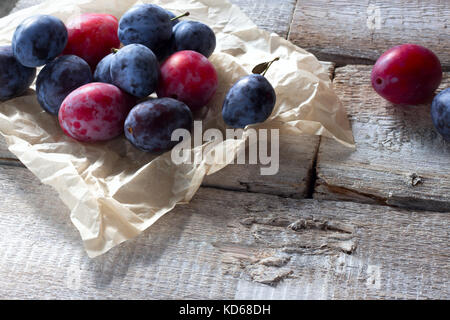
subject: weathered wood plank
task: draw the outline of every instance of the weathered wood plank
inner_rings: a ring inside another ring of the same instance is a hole
[[[340,64],[371,63],[377,59],[381,53],[393,46],[405,43],[414,43],[423,45],[434,51],[439,57],[443,66],[450,69],[450,31],[448,27],[450,16],[450,8],[448,0],[430,0],[426,1],[406,0],[399,1],[379,0],[303,0],[297,2],[289,37],[291,41],[317,55],[320,59],[338,62]]]
[[[17,0],[4,0],[0,2],[0,18],[7,15],[13,9],[16,4]]]
[[[307,197],[311,192],[310,187],[312,183],[311,179],[313,170],[314,161],[319,144],[320,138],[316,136],[306,136],[280,136],[279,165],[279,172],[275,175],[261,175],[260,168],[266,166],[247,164],[232,164],[210,176],[206,176],[203,183],[203,186],[262,193],[273,194],[286,197],[301,198]]]
[[[69,219],[69,213],[52,189],[42,185],[26,168],[0,167],[0,298],[83,299],[156,299],[179,298],[209,299],[339,299],[404,298],[449,299],[449,214],[404,211],[387,207],[344,202],[287,199],[274,196],[201,188],[191,204],[178,207],[137,238],[125,243],[96,259],[89,259],[84,252],[78,235]]]
[[[13,3],[13,7],[10,13],[13,13],[20,10],[42,3],[47,0],[2,0],[8,2]]]
[[[328,139],[323,139],[319,149],[317,169],[317,180],[314,197],[320,199],[333,199],[380,203],[411,208],[430,210],[450,211],[450,143],[446,142],[436,132],[431,121],[429,105],[400,107],[387,102],[375,93],[370,84],[370,66],[352,65],[337,69],[334,81],[335,90],[346,107],[351,121],[357,148],[355,152],[345,150]],[[445,73],[440,89],[450,86],[450,73]]]
[[[257,24],[260,28],[270,32],[274,32],[285,38],[287,37],[295,6],[296,0],[261,0],[257,1],[253,0],[230,0],[230,2],[240,7],[245,14]]]
[[[8,159],[17,159],[17,157],[8,150],[8,147],[5,140],[3,136],[0,135],[0,160],[1,158]]]

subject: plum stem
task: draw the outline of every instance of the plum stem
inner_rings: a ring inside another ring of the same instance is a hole
[[[261,75],[264,76],[265,76],[266,73],[274,62],[280,60],[279,56],[278,58],[277,56],[276,58],[269,62],[266,68]]]
[[[111,53],[115,54],[116,53],[120,50],[116,48],[112,48],[111,51]]]
[[[190,14],[189,12],[185,12],[184,14],[177,16],[171,19],[171,21],[172,21],[176,20],[180,18],[189,16]]]

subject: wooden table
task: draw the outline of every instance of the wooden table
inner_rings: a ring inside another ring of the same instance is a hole
[[[450,299],[449,275],[450,267],[449,231],[450,217],[450,144],[437,135],[432,126],[427,105],[404,108],[392,106],[374,93],[369,83],[370,67],[382,51],[395,44],[410,42],[426,45],[439,56],[446,72],[440,90],[450,85],[450,6],[447,0],[405,0],[394,2],[387,0],[233,0],[263,29],[275,32],[317,55],[326,67],[351,119],[358,150],[350,152],[329,139],[307,136],[299,138],[286,137],[282,139],[280,172],[275,176],[259,176],[257,166],[233,165],[206,179],[191,204],[177,207],[140,236],[119,246],[99,258],[89,259],[83,249],[79,235],[69,219],[69,212],[52,189],[40,183],[8,150],[2,138],[0,144],[0,298],[137,299],[187,298],[202,299]],[[19,5],[27,4],[34,1],[19,1]]]

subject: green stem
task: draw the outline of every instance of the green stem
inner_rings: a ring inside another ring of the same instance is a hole
[[[111,53],[115,54],[116,53],[120,50],[116,48],[112,48],[111,51]]]
[[[172,21],[176,20],[180,18],[189,16],[190,14],[189,12],[185,12],[184,14],[177,16],[171,19],[171,21]]]
[[[272,64],[276,61],[280,60],[280,58],[278,57],[276,58],[269,63],[267,67],[263,72],[263,73],[260,75],[265,76],[266,73],[269,69]]]

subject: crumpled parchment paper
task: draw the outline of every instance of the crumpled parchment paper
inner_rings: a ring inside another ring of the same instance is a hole
[[[156,157],[137,150],[122,137],[103,143],[80,143],[70,139],[63,134],[55,117],[44,112],[39,106],[34,92],[31,88],[26,95],[0,104],[0,133],[5,137],[11,151],[44,183],[54,187],[62,200],[71,210],[71,219],[79,231],[88,255],[94,257],[139,234],[178,204],[188,202],[200,186],[205,175],[214,173],[227,165],[222,163],[173,164],[169,152]],[[276,90],[277,100],[276,108],[268,121],[262,125],[252,127],[279,128],[281,133],[321,135],[334,138],[345,146],[353,146],[353,138],[344,108],[332,89],[328,75],[314,56],[276,35],[261,30],[237,7],[224,0],[161,0],[152,2],[176,13],[191,12],[190,19],[208,24],[216,33],[217,47],[210,59],[217,69],[219,78],[219,88],[211,104],[205,127],[225,129],[220,111],[225,94],[235,81],[249,73],[256,64],[281,57],[271,68],[266,76]],[[118,18],[137,2],[133,0],[64,0],[47,2],[15,13],[0,20],[0,44],[10,44],[15,29],[26,17],[37,14],[48,14],[56,16],[66,22],[70,17],[87,12],[110,13]],[[242,139],[228,140],[210,149],[223,148],[232,156],[245,144],[246,133]],[[206,144],[191,150],[195,155],[204,150]]]

